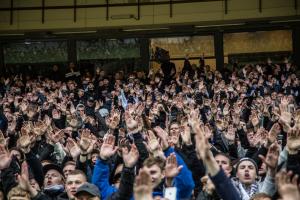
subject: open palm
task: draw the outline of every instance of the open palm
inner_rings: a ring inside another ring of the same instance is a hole
[[[115,144],[115,137],[113,135],[107,134],[109,135],[106,135],[104,139],[104,143],[102,145],[100,151],[100,155],[101,159],[106,160],[112,156],[116,153],[117,149],[114,144]]]

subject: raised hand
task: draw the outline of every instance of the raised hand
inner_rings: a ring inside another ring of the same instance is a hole
[[[92,152],[94,144],[95,144],[95,140],[92,139],[92,136],[89,129],[84,129],[81,134],[80,140],[79,142],[79,146],[82,154],[87,154]]]
[[[156,135],[160,138],[161,142],[161,146],[163,150],[165,150],[169,147],[168,138],[168,133],[160,127],[158,126],[157,125],[154,129],[154,131],[158,134]]]
[[[0,170],[1,170],[5,169],[9,167],[12,159],[12,156],[7,149],[7,147],[5,145],[1,144],[0,145],[0,161],[1,159],[0,166]]]
[[[276,180],[278,191],[282,198],[284,200],[300,199],[300,194],[298,185],[297,180],[298,180],[298,176],[296,174],[292,179],[292,172],[287,173],[286,171],[279,171],[276,176]]]
[[[194,132],[196,132],[195,129],[199,124],[200,123],[199,116],[199,110],[191,109],[191,111],[189,115],[188,116],[188,122],[189,124],[192,128]]]
[[[160,147],[159,141],[157,139],[154,133],[150,130],[148,130],[148,142],[146,146],[147,146],[149,152],[152,153],[158,150]]]
[[[116,129],[120,121],[120,115],[121,115],[119,111],[117,110],[112,110],[110,116],[106,119],[106,123],[109,128],[112,129]]]
[[[101,147],[100,152],[100,157],[102,160],[106,160],[108,159],[115,154],[118,149],[119,148],[115,147],[115,137],[113,135],[109,134],[108,134],[104,137],[104,141]]]
[[[144,112],[145,104],[146,103],[139,103],[136,110],[136,113],[138,116],[142,116],[143,112]]]
[[[47,136],[49,140],[49,142],[54,144],[58,143],[62,138],[63,140],[64,134],[64,129],[55,129],[57,130],[49,131],[47,135]]]
[[[127,129],[128,132],[132,132],[138,129],[138,122],[137,117],[132,116],[134,115],[134,112],[131,112],[129,108],[128,110],[125,111],[125,121]]]
[[[259,155],[260,159],[265,163],[268,168],[274,172],[276,172],[277,164],[278,164],[278,160],[280,152],[280,147],[277,142],[275,142],[269,147],[268,152],[266,156],[266,157]]]
[[[131,147],[130,151],[129,152],[127,147],[123,147],[122,150],[122,155],[124,163],[124,164],[127,168],[131,168],[135,166],[137,162],[139,157],[139,153],[136,146],[134,145],[136,144],[132,144]]]
[[[233,127],[234,126],[229,126],[228,129],[224,134],[224,135],[227,140],[229,144],[234,144],[235,141],[236,131]]]
[[[275,142],[279,133],[281,132],[281,128],[279,124],[278,123],[274,123],[272,127],[268,133],[268,142],[271,144]]]
[[[38,136],[39,136],[43,135],[46,131],[48,127],[47,126],[43,121],[39,121],[35,123],[33,129],[33,133]]]
[[[176,177],[180,172],[182,170],[183,166],[178,166],[177,162],[176,155],[175,153],[171,153],[173,154],[169,154],[171,155],[167,157],[166,162],[165,171],[165,175],[166,179],[170,179],[170,178],[172,179]]]
[[[2,145],[7,146],[8,144],[9,138],[5,138],[1,130],[0,131],[0,145]]]
[[[17,121],[15,116],[13,116],[13,120],[12,121],[8,123],[8,127],[7,131],[8,135],[13,134],[11,135],[15,134],[16,127],[17,123],[16,121]]]
[[[181,131],[181,136],[183,143],[187,145],[191,145],[192,144],[191,137],[191,132],[190,128],[186,123],[183,127],[183,131]]]
[[[29,179],[29,174],[28,165],[25,161],[22,163],[21,170],[21,174],[19,174],[17,178],[18,178],[18,183],[21,188],[26,191],[29,191],[31,187],[31,185]]]
[[[19,147],[23,153],[29,153],[31,148],[31,146],[34,140],[34,136],[30,136],[25,134],[26,135],[22,135],[18,140],[17,143]]]
[[[73,139],[69,137],[67,140],[66,146],[67,147],[63,149],[65,150],[67,154],[72,155],[70,156],[74,159],[72,160],[76,160],[80,154],[81,153],[81,149],[80,148],[74,139]]]
[[[205,125],[204,128],[204,134],[206,139],[211,139],[213,135],[211,128],[207,125]]]
[[[135,179],[134,188],[134,199],[139,200],[152,200],[152,193],[153,191],[151,177],[149,173],[145,170],[141,169]]]
[[[287,134],[287,149],[289,152],[290,153],[295,153],[295,155],[298,151],[300,147],[300,128],[298,126],[294,126],[296,127],[291,128]]]

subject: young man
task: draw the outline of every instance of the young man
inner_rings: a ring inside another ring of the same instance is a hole
[[[67,179],[66,178],[65,188],[67,195],[69,199],[75,199],[75,195],[79,187],[86,183],[87,183],[87,178],[83,171],[78,170],[74,170],[69,173]]]
[[[160,158],[151,157],[145,160],[143,169],[150,174],[152,182],[152,186],[154,189],[153,196],[163,196],[163,190],[164,186],[167,187],[175,187],[177,191],[176,195],[177,199],[189,199],[195,186],[193,179],[192,174],[180,156],[176,154],[173,148],[169,147],[163,152],[167,158],[166,163]]]

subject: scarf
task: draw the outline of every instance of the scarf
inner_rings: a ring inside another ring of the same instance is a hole
[[[62,193],[64,190],[64,185],[54,185],[52,186],[51,186],[44,188],[44,192],[50,194],[55,194]]]
[[[242,200],[250,200],[251,197],[258,192],[259,188],[258,182],[254,182],[249,188],[250,189],[246,189],[242,183],[238,180],[234,180],[232,181],[234,185],[239,193]]]

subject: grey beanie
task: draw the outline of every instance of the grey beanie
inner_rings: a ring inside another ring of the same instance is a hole
[[[248,161],[252,162],[255,167],[257,176],[258,174],[258,167],[256,162],[252,159],[248,157],[244,157],[246,158],[242,158],[237,162],[236,167],[236,172],[237,172],[239,165],[244,161]]]

